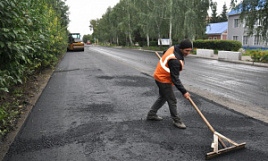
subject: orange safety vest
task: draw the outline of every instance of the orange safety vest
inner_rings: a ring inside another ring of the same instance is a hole
[[[163,56],[160,60],[158,64],[154,73],[154,77],[158,82],[165,83],[171,83],[173,85],[172,79],[170,75],[170,70],[168,66],[168,61],[171,59],[177,59],[174,54],[174,47],[175,46],[171,47],[165,52]],[[181,64],[181,70],[180,70],[181,72],[184,65],[184,64],[182,60],[179,60]]]

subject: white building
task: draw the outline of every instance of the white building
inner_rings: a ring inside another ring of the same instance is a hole
[[[233,10],[227,14],[228,18],[228,40],[236,40],[241,42],[244,49],[245,48],[256,49],[260,48],[264,49],[268,49],[268,42],[265,42],[261,41],[261,37],[255,34],[252,36],[248,36],[247,33],[247,28],[245,27],[245,23],[243,22],[239,19],[240,15],[241,12],[238,10]],[[256,28],[258,25],[262,25],[260,23],[256,23]]]

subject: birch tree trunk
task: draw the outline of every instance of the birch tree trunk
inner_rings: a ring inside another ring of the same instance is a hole
[[[130,8],[130,3],[128,0],[128,26],[129,30],[128,34],[130,43],[130,46],[133,46],[132,36],[131,35],[132,31],[131,26],[131,21]]]
[[[150,45],[150,41],[148,32],[146,36],[147,38],[147,45],[149,48]]]
[[[173,14],[172,9],[173,11],[173,0],[170,0],[170,19],[169,26],[170,24],[169,33],[169,46],[172,46],[172,26]]]

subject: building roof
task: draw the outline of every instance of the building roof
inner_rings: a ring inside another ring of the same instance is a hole
[[[227,12],[227,16],[236,14],[240,14],[241,13],[241,9],[232,9],[228,14]]]
[[[242,11],[242,5],[244,4],[240,3],[237,7],[232,9],[228,14],[227,12],[227,16],[233,15],[236,14],[240,14]],[[259,10],[264,9],[264,7],[267,2],[264,0],[259,0],[258,5],[259,6],[255,6],[255,10]],[[253,7],[249,5],[249,6],[246,7],[249,8],[249,11],[252,10],[250,8]]]
[[[206,28],[206,32],[204,33],[209,34],[221,34],[225,32],[226,31],[227,31],[228,26],[228,22],[221,22],[219,23],[209,23],[207,27]]]

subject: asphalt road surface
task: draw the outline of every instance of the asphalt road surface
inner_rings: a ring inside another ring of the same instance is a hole
[[[43,92],[8,152],[3,161],[127,161],[145,161],[149,160],[160,161],[198,161],[205,160],[205,154],[212,151],[211,146],[213,135],[189,102],[174,88],[178,101],[178,109],[187,127],[186,131],[173,127],[167,104],[157,113],[165,119],[159,122],[145,120],[147,112],[157,97],[158,91],[152,75],[158,60],[154,53],[142,51],[92,46],[88,46],[84,52],[68,52],[52,76]],[[256,67],[204,59],[189,57],[186,61],[185,67],[181,75],[182,81],[190,92],[194,101],[212,125],[215,130],[238,143],[247,142],[245,149],[217,157],[212,160],[223,161],[258,161],[267,160],[268,156],[268,127],[266,122],[249,117],[248,113],[242,113],[226,105],[242,108],[244,104],[265,111],[268,106],[267,99],[267,80],[268,72],[267,68]],[[218,103],[215,99],[222,103]]]

